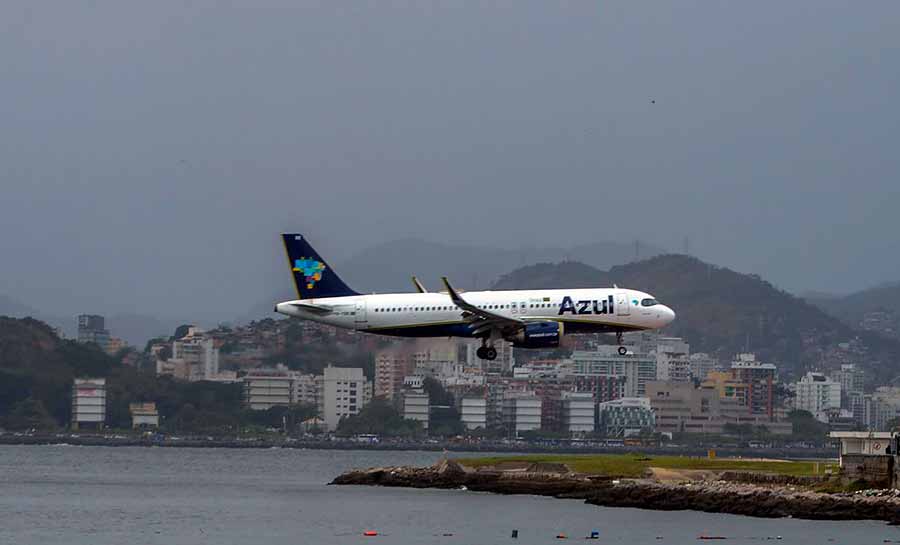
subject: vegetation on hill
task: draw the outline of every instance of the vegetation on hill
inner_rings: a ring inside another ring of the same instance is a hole
[[[281,427],[286,416],[292,424],[314,414],[314,409],[303,407],[256,412],[242,409],[242,385],[205,382],[182,383],[169,377],[156,377],[153,372],[120,365],[120,361],[106,354],[95,345],[60,339],[49,326],[36,320],[0,317],[0,428],[49,430],[68,426],[71,419],[72,382],[77,377],[107,378],[107,426],[113,428],[130,428],[131,419],[128,407],[131,402],[155,401],[160,413],[162,430],[178,433],[234,433],[249,427]]]
[[[872,361],[883,362],[887,369],[876,366],[876,372],[894,376],[900,345],[880,342],[858,332],[804,300],[779,289],[756,275],[746,275],[683,255],[663,255],[601,271],[580,263],[540,264],[521,268],[501,277],[492,289],[532,289],[574,287],[602,287],[615,285],[647,291],[675,310],[678,317],[664,332],[687,338],[695,352],[709,352],[726,361],[736,353],[749,350],[756,353],[761,359],[778,363],[782,370],[798,372],[821,364],[821,349],[858,336],[868,344]]]

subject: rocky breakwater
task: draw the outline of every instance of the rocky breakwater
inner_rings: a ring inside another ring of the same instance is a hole
[[[799,486],[771,486],[711,480],[681,483],[664,483],[647,479],[613,480],[607,477],[580,474],[534,465],[508,470],[488,469],[472,470],[452,461],[443,461],[431,467],[384,467],[350,471],[336,477],[330,485],[362,485],[419,488],[464,489],[504,494],[526,494],[585,500],[589,504],[608,507],[628,507],[657,510],[690,510],[773,518],[782,517],[835,520],[881,520],[900,525],[900,491],[867,491],[863,493],[830,494],[815,492]]]
[[[752,485],[715,481],[682,484],[641,481],[624,481],[617,484],[599,488],[590,492],[585,499],[587,503],[603,506],[630,507],[659,510],[691,510],[771,518],[788,517],[822,520],[882,520],[896,524],[900,522],[900,499],[893,492],[869,495],[855,494],[827,494],[793,487]]]

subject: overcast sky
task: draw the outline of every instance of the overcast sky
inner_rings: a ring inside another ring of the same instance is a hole
[[[785,289],[845,292],[900,278],[900,130],[900,1],[613,2],[333,2],[5,2],[0,6],[0,237],[2,292],[47,311],[129,311],[170,316],[196,312],[232,314],[276,289],[264,286],[273,260],[283,260],[277,235],[281,230],[304,231],[328,257],[339,258],[378,243],[404,237],[488,246],[576,245],[597,240],[642,240],[680,252],[688,236],[692,253],[718,264],[761,274]]]

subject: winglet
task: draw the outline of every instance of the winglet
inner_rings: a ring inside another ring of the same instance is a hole
[[[411,278],[413,283],[415,287],[419,293],[428,293],[427,289],[425,288],[415,275],[414,274]]]
[[[446,276],[442,276],[441,279],[452,301],[458,306],[465,308],[467,304],[461,297],[458,293],[450,284]]]

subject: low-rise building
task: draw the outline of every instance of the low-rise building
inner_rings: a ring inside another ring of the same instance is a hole
[[[243,380],[245,404],[252,410],[265,410],[277,406],[288,406],[296,403],[294,382],[297,378],[293,373],[286,371],[275,371],[257,370],[245,376]]]
[[[771,418],[766,414],[755,413],[738,398],[721,397],[714,387],[696,387],[690,383],[679,383],[655,381],[647,384],[647,391],[651,406],[655,414],[657,432],[666,433],[696,433],[721,434],[725,432],[728,425],[746,425],[762,427],[775,434],[792,434],[791,423],[778,418]]]
[[[641,397],[631,397],[618,399],[602,403],[598,407],[600,426],[600,430],[606,437],[615,438],[622,438],[640,435],[643,431],[653,431],[656,426],[656,418],[651,406],[649,398]]]
[[[132,429],[159,428],[159,414],[155,402],[142,402],[140,403],[133,403],[129,404],[129,409],[132,419]]]
[[[894,462],[897,456],[897,435],[892,432],[861,432],[846,431],[842,432],[831,432],[830,437],[841,440],[840,456],[841,477],[845,482],[864,481],[869,483],[873,486],[884,487],[897,486],[897,480],[894,469]]]

